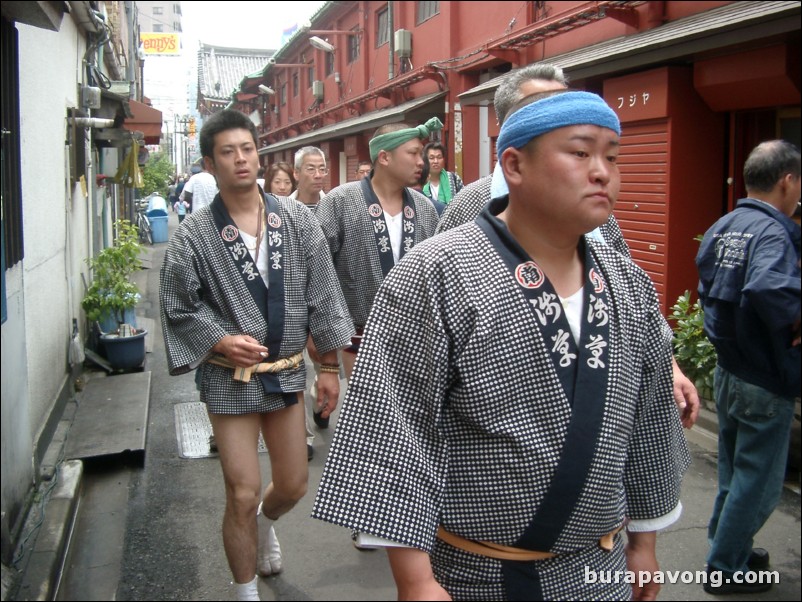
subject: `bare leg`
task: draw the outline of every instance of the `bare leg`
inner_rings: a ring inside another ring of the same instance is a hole
[[[209,414],[218,449],[225,482],[226,502],[222,528],[224,548],[234,580],[238,583],[247,583],[255,577],[257,539],[256,514],[261,486],[261,477],[257,450],[260,421],[260,414],[232,415]]]
[[[305,410],[303,394],[298,393],[298,403],[279,411],[261,415],[262,432],[270,456],[272,473],[272,481],[264,491],[262,513],[270,519],[275,520],[291,509],[306,494],[308,478],[308,463],[306,451],[305,426]]]

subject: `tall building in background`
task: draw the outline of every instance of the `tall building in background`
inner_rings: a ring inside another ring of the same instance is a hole
[[[137,1],[140,27],[140,47],[146,59],[143,72],[144,92],[154,107],[162,111],[163,119],[161,150],[169,155],[179,173],[188,171],[187,167],[196,154],[197,142],[195,133],[190,134],[189,124],[198,116],[194,111],[195,102],[190,103],[190,84],[194,79],[190,57],[194,53],[194,49],[183,47],[181,2]]]

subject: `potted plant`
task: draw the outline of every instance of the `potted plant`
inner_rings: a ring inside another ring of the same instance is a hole
[[[118,220],[115,224],[117,235],[114,245],[101,250],[97,257],[86,260],[92,273],[92,281],[82,301],[82,306],[89,320],[101,324],[101,340],[104,344],[110,363],[118,368],[130,368],[141,364],[144,359],[144,338],[146,331],[135,331],[134,310],[141,296],[138,286],[131,279],[134,272],[141,269],[140,253],[142,249],[136,228],[126,220]],[[125,356],[117,366],[111,356],[118,355],[121,351]],[[125,340],[132,350],[122,349],[120,344]]]

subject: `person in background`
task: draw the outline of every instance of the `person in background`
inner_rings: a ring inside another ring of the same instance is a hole
[[[190,212],[193,213],[206,206],[212,203],[218,191],[218,187],[215,177],[205,169],[205,164],[201,171],[191,176],[184,187],[180,196],[180,200],[185,201],[190,204]]]
[[[255,181],[258,167],[257,136],[252,120],[238,111],[222,110],[205,120],[199,139],[205,166],[217,179],[221,190],[211,205],[195,213],[170,239],[160,275],[160,308],[169,371],[172,376],[200,369],[201,399],[206,405],[218,447],[225,486],[226,503],[222,525],[224,550],[241,600],[259,600],[255,573],[265,576],[283,571],[283,558],[273,524],[305,495],[309,471],[304,452],[302,393],[307,379],[301,354],[311,332],[322,359],[335,363],[338,349],[348,343],[353,331],[321,229],[312,215],[295,201],[262,194]],[[324,373],[318,385],[326,399],[326,415],[337,405],[340,381],[334,374]],[[269,451],[272,480],[263,491],[257,445],[260,431]]]
[[[526,96],[547,91],[565,89],[569,81],[560,67],[547,63],[536,63],[508,73],[497,89],[494,98],[494,107],[499,123],[503,124],[512,107]],[[494,173],[465,186],[455,197],[444,211],[437,229],[438,234],[474,220],[492,199],[508,194],[508,190],[500,164],[496,163]],[[672,357],[674,397],[680,410],[682,423],[685,428],[691,428],[698,417],[700,402],[695,385],[684,374]],[[614,215],[611,213],[606,222],[587,235],[604,242],[626,257],[630,257],[630,251]],[[666,321],[665,328],[671,333],[671,326]]]
[[[369,143],[373,169],[371,175],[357,182],[349,182],[330,191],[318,209],[317,216],[327,240],[357,334],[353,345],[342,354],[346,378],[350,378],[358,347],[360,335],[380,284],[390,271],[413,246],[433,235],[438,221],[437,213],[427,198],[411,189],[418,181],[423,164],[421,139],[428,138],[429,134],[442,128],[442,123],[435,117],[423,125],[413,128],[406,124],[390,124],[379,127]]]
[[[295,189],[295,181],[292,168],[285,162],[278,162],[271,165],[266,172],[266,180],[269,185],[267,192],[277,196],[290,197]],[[310,426],[309,421],[309,412],[305,411],[305,420],[307,451],[308,462],[312,460],[314,456],[314,441],[315,435]],[[307,365],[311,364],[317,378],[319,371],[319,365],[306,354],[304,358]],[[314,344],[310,335],[310,344]],[[315,388],[314,395],[318,394]]]
[[[763,548],[753,548],[753,539],[774,510],[782,492],[795,399],[800,396],[800,227],[790,219],[799,204],[801,186],[800,150],[785,140],[772,140],[759,144],[749,155],[742,170],[748,198],[739,200],[734,210],[721,218],[705,233],[696,260],[700,278],[698,290],[704,309],[704,330],[717,352],[714,388],[718,419],[718,491],[708,528],[709,552],[707,558],[707,571],[722,571],[718,587],[710,578],[703,583],[704,590],[713,595],[759,593],[771,588],[771,580],[731,578],[736,571],[746,573],[769,568],[769,553]]]
[[[432,238],[413,248],[385,279],[376,296],[313,508],[313,516],[384,540],[400,600],[654,600],[660,586],[616,579],[588,581],[588,571],[656,575],[656,532],[679,519],[681,479],[690,459],[671,391],[671,340],[663,325],[657,294],[647,274],[629,259],[584,234],[605,222],[618,196],[620,180],[617,164],[620,130],[619,118],[600,96],[584,92],[557,91],[528,97],[502,126],[497,149],[511,193],[496,199],[474,222]]]
[[[180,225],[185,218],[189,209],[190,205],[187,201],[177,199],[172,206],[173,211],[175,211],[178,217],[178,221]]]
[[[265,169],[264,167],[260,167],[257,173],[257,183],[262,190],[265,190]]]
[[[313,146],[306,146],[297,151],[294,156],[294,174],[297,184],[297,188],[290,196],[306,205],[314,213],[317,209],[318,205],[325,195],[323,189],[329,172],[323,150]]]
[[[266,173],[267,188],[269,192],[278,196],[290,197],[296,188],[296,181],[293,173],[293,169],[287,162],[276,162],[269,167]]]
[[[174,207],[175,204],[178,199],[176,192],[177,185],[178,181],[178,177],[177,175],[172,178],[172,180],[168,188],[168,203],[171,208],[171,210],[175,210]]]
[[[457,174],[446,170],[445,148],[440,142],[430,142],[425,147],[423,152],[429,167],[429,175],[427,183],[423,186],[422,193],[433,200],[439,201],[447,205],[452,199],[463,187],[463,182]]]
[[[372,163],[368,160],[360,160],[357,165],[356,172],[356,179],[359,180],[367,176],[369,176],[372,168]]]

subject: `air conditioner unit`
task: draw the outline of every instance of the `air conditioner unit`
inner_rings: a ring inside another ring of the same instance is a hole
[[[411,31],[403,29],[395,30],[394,36],[395,54],[401,58],[410,58],[412,50],[411,45],[412,44],[411,37]]]
[[[324,99],[324,82],[320,80],[316,80],[312,82],[312,95],[316,100],[321,101]]]

